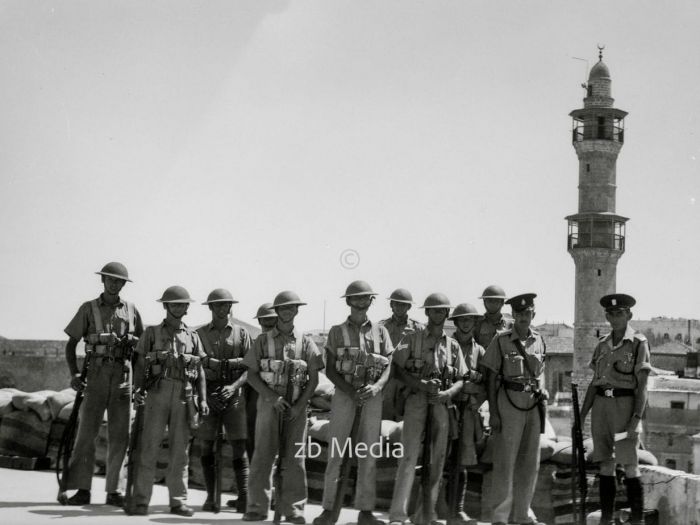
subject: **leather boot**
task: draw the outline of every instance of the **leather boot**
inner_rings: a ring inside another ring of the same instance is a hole
[[[450,509],[451,515],[447,520],[447,525],[468,525],[475,524],[476,520],[471,519],[464,510],[464,501],[466,493],[466,480],[467,474],[466,469],[462,469],[459,474],[456,490],[456,505],[454,509]]]
[[[207,455],[205,456],[201,456],[200,458],[207,495],[206,499],[202,507],[202,511],[218,512],[217,504],[214,500],[214,495],[216,475],[215,466],[215,457],[212,455]]]
[[[615,476],[609,476],[599,475],[599,490],[601,510],[601,514],[600,525],[614,525],[615,495],[616,497],[616,483]]]
[[[627,490],[627,497],[630,508],[630,517],[629,521],[630,525],[644,525],[644,504],[643,489],[640,478],[627,478],[625,482]]]
[[[243,455],[242,457],[233,459],[233,467],[237,489],[238,495],[236,502],[236,512],[245,513],[246,509],[248,488],[249,464],[247,456]]]

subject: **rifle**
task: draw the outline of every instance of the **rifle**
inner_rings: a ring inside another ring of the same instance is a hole
[[[349,458],[353,457],[352,448],[350,448],[350,456],[344,455],[341,462],[339,479],[337,481],[336,492],[332,511],[334,523],[338,521],[345,497],[351,481],[350,476],[352,464]],[[367,369],[364,361],[358,356],[358,362],[353,377],[352,385],[356,390],[364,386],[366,378]],[[359,399],[356,403],[350,435],[351,445],[354,445],[357,441],[363,405]]]
[[[458,493],[459,483],[459,476],[462,469],[461,464],[462,459],[461,456],[461,439],[463,432],[463,425],[464,419],[462,416],[464,412],[465,404],[463,401],[459,401],[457,405],[459,417],[458,424],[458,434],[456,439],[452,440],[451,445],[453,448],[451,455],[451,466],[448,484],[448,500],[450,516],[456,516],[457,512],[458,497],[462,496]]]
[[[78,423],[79,412],[84,396],[84,388],[81,388],[77,393],[71,413],[62,434],[57,453],[56,462],[56,473],[59,489],[57,499],[63,506],[67,504],[66,488],[69,469],[69,464],[73,449]],[[81,383],[85,383],[88,371],[91,352],[87,352],[82,365],[80,376]]]
[[[130,515],[133,511],[133,489],[136,467],[136,453],[140,439],[144,424],[144,419],[145,401],[141,404],[136,406],[136,412],[131,432],[128,451],[127,474],[127,480],[125,494],[125,503],[124,508],[126,513]],[[144,377],[143,386],[140,390],[140,393],[144,394],[159,380],[160,376],[149,377],[150,365],[150,360],[147,355],[144,355]]]
[[[214,466],[215,470],[214,497],[215,513],[218,513],[221,507],[222,479],[223,468],[222,459],[222,453],[224,437],[223,424],[223,417],[227,407],[225,407],[218,411],[216,427],[217,431],[215,442]],[[229,365],[228,360],[221,360],[220,379],[222,384],[226,384],[229,379]]]
[[[586,525],[586,501],[588,488],[585,465],[585,450],[583,444],[583,440],[578,397],[577,384],[571,383],[572,393],[573,417],[572,436],[572,479],[571,483],[572,491],[572,505],[574,522],[578,525]],[[577,506],[577,484],[580,495],[580,504]]]
[[[422,512],[422,521],[419,521],[420,525],[429,525],[432,520],[432,515],[433,507],[431,495],[431,451],[432,429],[432,405],[428,400],[426,410],[426,418],[424,428],[424,435],[421,466]],[[437,371],[433,371],[428,377],[429,380],[436,379],[442,380],[442,374]]]
[[[279,524],[281,520],[282,510],[283,476],[283,464],[286,454],[286,446],[289,418],[288,419],[287,409],[279,415],[278,430],[279,428],[279,436],[278,440],[279,444],[274,476],[275,500],[275,509],[273,523]],[[285,365],[287,369],[285,370],[287,381],[284,399],[291,405],[293,396],[293,388],[294,364],[290,361],[286,361]]]

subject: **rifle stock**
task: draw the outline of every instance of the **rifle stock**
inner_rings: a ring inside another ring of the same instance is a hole
[[[279,415],[279,438],[278,455],[276,463],[274,478],[275,496],[275,509],[273,523],[280,524],[282,513],[283,477],[283,464],[286,454],[286,443],[287,439],[289,418],[287,412],[290,409],[285,409],[285,411]],[[287,381],[284,399],[291,405],[293,396],[293,390],[294,386],[292,381],[294,373],[294,366],[290,361],[286,361],[287,370],[285,370]]]
[[[580,414],[577,384],[572,383],[572,404],[573,414],[572,439],[572,505],[574,521],[577,525],[586,525],[586,503],[588,487],[586,474],[585,461],[585,449],[583,445],[583,436],[582,432]],[[580,493],[580,500],[577,505],[577,492]]]
[[[84,388],[77,392],[72,410],[63,432],[57,453],[56,462],[56,475],[59,486],[58,501],[65,506],[67,499],[65,493],[69,469],[68,468],[73,448],[77,428],[80,409],[84,396]],[[81,368],[80,379],[81,383],[85,383],[89,367],[90,353],[88,352],[85,357]]]

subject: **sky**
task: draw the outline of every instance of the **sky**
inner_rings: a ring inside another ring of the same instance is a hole
[[[351,280],[366,279],[380,296],[369,312],[375,320],[389,315],[387,296],[398,286],[410,289],[419,305],[429,292],[445,292],[454,304],[467,301],[482,307],[478,298],[486,284],[500,283],[508,293],[537,292],[537,322],[574,322],[574,262],[566,250],[567,225],[563,217],[577,212],[578,161],[571,143],[571,110],[583,107],[583,84],[603,44],[616,107],[628,111],[624,145],[617,163],[617,213],[628,218],[626,250],[618,265],[617,289],[636,296],[635,318],[660,316],[698,318],[700,196],[698,120],[700,109],[700,3],[631,2],[271,0],[227,1],[0,1],[0,336],[22,339],[64,338],[63,330],[81,303],[100,294],[99,269],[110,260],[126,263],[133,281],[124,288],[122,296],[136,304],[148,325],[164,317],[157,300],[168,285],[184,285],[196,300],[185,320],[192,326],[209,320],[208,308],[199,304],[212,288],[227,287],[239,301],[233,315],[250,322],[258,305],[289,288],[307,302],[296,321],[300,329],[317,329],[342,321],[348,310],[340,297]],[[425,315],[416,307],[410,314],[423,321]]]

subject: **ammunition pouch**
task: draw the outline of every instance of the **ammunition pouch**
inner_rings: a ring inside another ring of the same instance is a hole
[[[229,382],[239,379],[246,369],[242,362],[243,358],[222,359],[218,359],[207,356],[201,359],[205,375],[207,381]]]
[[[189,354],[183,354],[176,356],[170,352],[158,350],[146,353],[146,359],[150,366],[149,374],[153,377],[166,378],[184,381],[195,381],[198,377],[198,373],[200,361],[200,357]]]
[[[198,405],[197,401],[198,397],[195,393],[191,383],[187,382],[185,386],[185,399],[187,420],[191,431],[196,431],[199,427],[200,421]]]
[[[366,367],[366,375],[367,383],[372,384],[376,383],[380,378],[389,364],[389,359],[386,357],[375,353],[367,354]]]
[[[274,390],[280,395],[284,396],[286,392],[287,382],[289,367],[292,367],[291,381],[293,385],[293,397],[292,402],[296,401],[300,395],[302,390],[306,385],[308,381],[308,366],[306,361],[294,359],[281,360],[265,358],[260,360],[260,370],[259,374],[261,378],[270,388]]]
[[[352,375],[355,371],[355,367],[357,366],[360,355],[360,347],[337,347],[336,364],[336,371],[342,375]]]
[[[421,378],[423,374],[423,369],[426,362],[421,358],[410,358],[406,360],[405,366],[405,370],[412,375],[416,377]]]
[[[99,365],[105,361],[111,362],[118,361],[123,362],[131,359],[132,351],[130,347],[123,345],[121,340],[113,333],[100,333],[98,334],[88,334],[85,338],[85,351],[92,354],[93,364]]]

